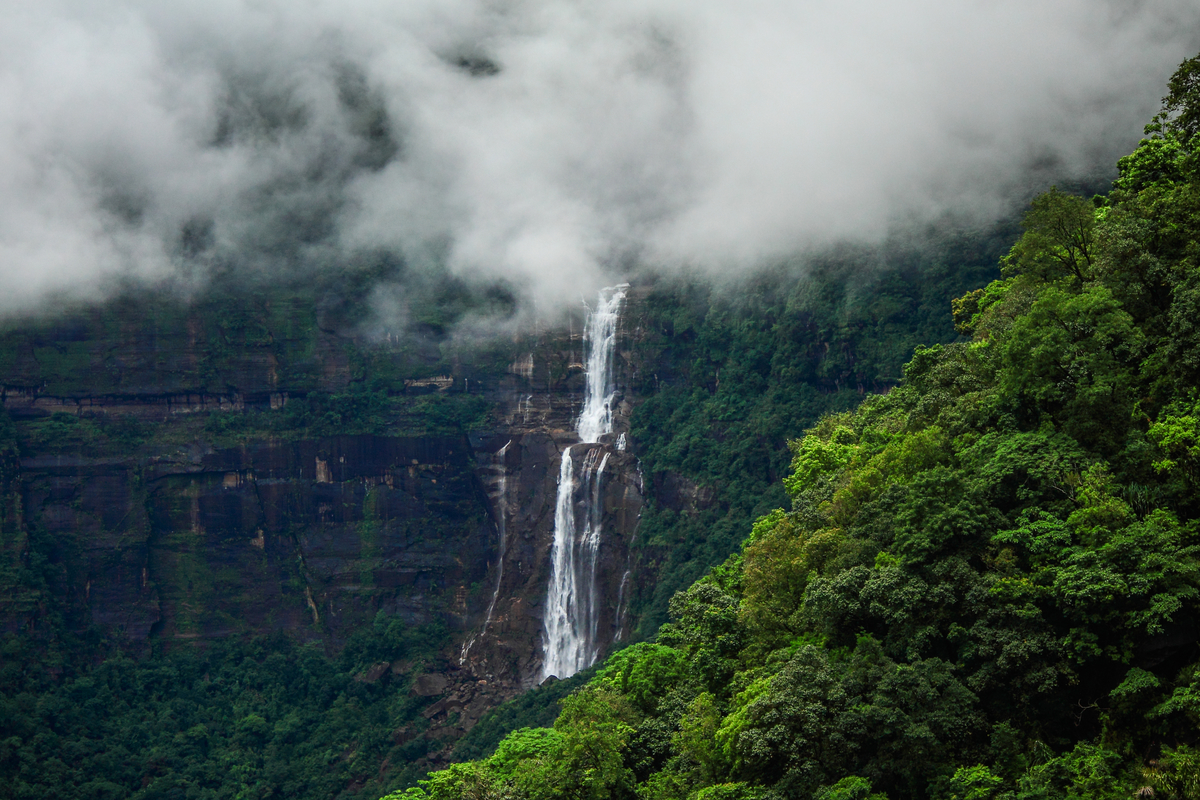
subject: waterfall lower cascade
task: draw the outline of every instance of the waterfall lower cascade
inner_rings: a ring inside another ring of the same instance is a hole
[[[613,407],[616,391],[612,373],[619,316],[627,285],[602,290],[596,307],[589,310],[584,334],[586,381],[584,405],[575,427],[581,443],[565,448],[560,466],[551,561],[551,571],[544,622],[544,648],[543,677],[566,678],[593,664],[599,654],[597,632],[601,610],[595,578],[602,531],[602,478],[611,453],[606,447],[593,446],[613,430]]]

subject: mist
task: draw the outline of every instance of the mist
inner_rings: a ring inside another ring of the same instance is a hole
[[[48,0],[39,4],[7,3],[0,35],[0,312],[19,313],[64,300],[97,300],[128,281],[198,286],[218,271],[267,278],[335,267],[364,253],[386,253],[414,270],[441,269],[474,284],[504,283],[527,307],[550,311],[638,270],[687,271],[728,277],[844,241],[877,243],[896,225],[946,216],[985,223],[1054,181],[1093,182],[1136,143],[1177,64],[1200,49],[1200,7],[1187,1],[925,2],[743,0],[539,2],[325,0],[185,3]]]

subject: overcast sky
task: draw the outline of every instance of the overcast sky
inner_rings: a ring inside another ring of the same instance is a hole
[[[744,270],[841,239],[872,241],[894,223],[957,211],[987,219],[1039,181],[1094,176],[1135,144],[1177,64],[1200,48],[1200,4],[1190,1],[1024,0],[836,0],[624,0],[481,2],[467,0],[39,1],[0,0],[0,310],[23,310],[57,297],[101,297],[114,276],[202,275],[215,264],[263,272],[334,264],[364,250],[386,250],[484,281],[501,276],[543,307],[589,293],[635,263],[663,269]]]

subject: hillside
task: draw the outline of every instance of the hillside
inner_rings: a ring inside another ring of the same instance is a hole
[[[738,553],[670,601],[671,620],[654,641],[612,655],[588,685],[568,697],[553,728],[526,728],[510,734],[487,759],[450,767],[397,797],[409,800],[464,798],[837,798],[1190,798],[1200,796],[1200,661],[1196,625],[1200,602],[1200,396],[1200,330],[1196,326],[1200,279],[1200,65],[1199,56],[1182,64],[1144,141],[1118,165],[1119,175],[1107,197],[1083,199],[1053,189],[1035,199],[1023,219],[1023,235],[1001,261],[1002,278],[954,302],[955,325],[971,340],[916,349],[899,387],[869,399],[855,410],[826,416],[793,444],[790,473],[782,482],[791,504],[759,518]]]
[[[4,412],[3,524],[0,528],[0,743],[0,781],[14,797],[86,795],[156,797],[187,790],[215,797],[247,790],[310,797],[380,795],[445,762],[457,741],[491,708],[537,682],[558,454],[571,443],[581,390],[579,321],[500,337],[467,335],[482,318],[502,326],[514,310],[503,290],[417,275],[385,260],[269,285],[226,274],[198,294],[131,287],[110,304],[69,306],[41,317],[11,320],[0,334]],[[916,343],[956,337],[943,312],[950,298],[989,279],[1006,237],[934,228],[877,248],[859,248],[726,287],[647,278],[634,283],[615,354],[621,401],[615,421],[631,443],[608,476],[601,591],[608,622],[605,643],[653,636],[673,594],[735,551],[749,522],[782,502],[787,443],[826,412],[854,407],[870,390],[892,386]],[[408,311],[381,325],[374,300],[402,289]],[[635,590],[622,596],[622,570]]]

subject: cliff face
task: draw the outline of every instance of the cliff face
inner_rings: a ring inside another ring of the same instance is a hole
[[[417,624],[442,616],[461,625],[468,619],[467,587],[483,577],[483,567],[463,553],[486,553],[491,544],[491,527],[465,438],[352,436],[285,443],[259,442],[236,449],[211,450],[198,446],[167,456],[139,459],[37,456],[21,460],[20,496],[27,523],[51,536],[62,559],[65,599],[86,609],[90,621],[137,642],[153,637],[175,640],[280,631],[339,640],[382,610]],[[23,621],[10,616],[5,622],[10,629]]]
[[[12,564],[30,559],[35,539],[52,563],[53,581],[40,596],[10,585],[0,599],[0,626],[12,632],[45,626],[48,604],[79,628],[92,624],[136,647],[151,640],[173,643],[278,631],[336,646],[382,611],[414,625],[440,621],[453,632],[437,692],[466,700],[434,704],[430,719],[448,728],[467,729],[488,705],[538,681],[560,453],[577,440],[574,427],[583,389],[582,338],[568,330],[519,340],[473,362],[461,355],[436,363],[420,338],[371,340],[319,326],[319,312],[293,302],[288,313],[249,309],[234,329],[195,308],[165,318],[140,311],[123,320],[95,311],[6,335],[3,403],[16,425],[23,456],[11,480],[3,551]],[[628,631],[630,551],[644,492],[635,455],[615,443],[628,429],[629,399],[622,399],[611,440],[596,446],[611,452],[602,490],[604,534],[596,573],[603,611],[602,642],[612,642]],[[354,381],[375,377],[376,432],[336,435],[362,426],[358,405],[321,405],[310,392],[355,392]],[[480,411],[468,422],[428,422],[442,400]],[[630,352],[618,351],[618,386],[632,368]],[[303,424],[281,425],[304,402]]]
[[[550,576],[558,475],[563,449],[578,442],[573,431],[522,430],[521,426],[483,438],[479,462],[492,464],[484,473],[498,526],[503,514],[504,556],[488,573],[496,602],[491,614],[463,646],[462,662],[475,673],[528,686],[540,672],[543,652],[541,639],[547,588]],[[598,550],[595,585],[601,610],[597,639],[607,646],[620,641],[628,629],[630,580],[632,576],[631,547],[644,501],[642,480],[636,457],[609,442],[592,446],[610,454],[601,484],[602,535]]]

